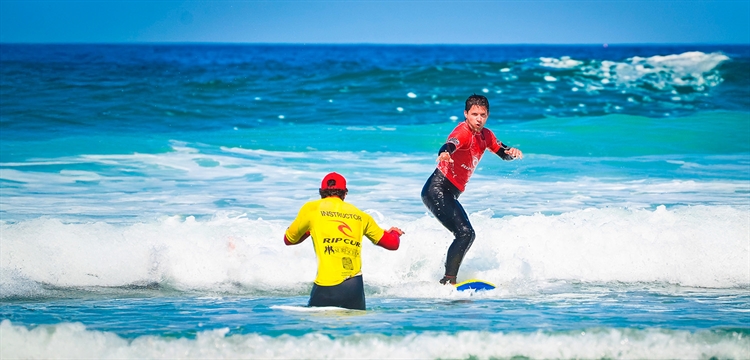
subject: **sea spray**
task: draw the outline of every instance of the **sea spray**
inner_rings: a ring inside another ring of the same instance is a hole
[[[492,217],[491,210],[471,214],[477,237],[461,268],[460,278],[481,278],[501,285],[517,281],[548,283],[560,280],[599,283],[656,283],[715,288],[745,287],[750,285],[746,265],[750,257],[747,209],[724,206],[698,206],[669,209],[661,205],[655,209],[588,209],[555,215],[541,215]],[[65,223],[56,219],[41,219],[2,224],[2,270],[3,280],[3,297],[22,295],[28,285],[21,286],[18,279],[62,288],[95,286],[110,287],[157,283],[184,290],[221,291],[226,284],[236,283],[248,289],[262,289],[298,295],[300,281],[313,281],[316,264],[314,251],[306,244],[287,248],[282,241],[286,221],[217,216],[211,219],[168,217],[156,222],[131,224],[83,223]],[[427,216],[411,220],[393,220],[371,211],[383,226],[398,226],[406,232],[399,251],[388,252],[367,242],[363,243],[363,270],[367,283],[392,296],[408,296],[406,292],[398,293],[401,284],[437,281],[443,270],[442,264],[452,237],[435,219]]]
[[[4,320],[0,324],[1,354],[3,358],[32,358],[169,359],[177,357],[188,359],[219,358],[248,358],[287,359],[330,358],[369,359],[376,353],[377,357],[413,359],[464,358],[484,359],[520,357],[539,358],[614,358],[629,359],[720,358],[742,359],[750,356],[750,340],[746,334],[721,331],[705,331],[697,332],[644,329],[588,329],[566,332],[495,333],[469,331],[452,334],[433,332],[404,336],[386,336],[375,334],[357,334],[336,338],[314,333],[297,337],[285,335],[276,337],[254,334],[227,336],[228,328],[201,332],[192,339],[182,338],[172,339],[146,335],[128,341],[112,333],[88,330],[80,323],[67,323],[27,328]]]

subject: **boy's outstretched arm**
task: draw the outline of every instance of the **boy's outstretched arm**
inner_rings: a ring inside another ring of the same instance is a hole
[[[455,152],[457,148],[455,144],[451,143],[446,143],[439,149],[438,154],[439,154],[437,160],[438,162],[443,161],[453,162],[453,161],[450,155],[454,152]]]
[[[495,153],[499,156],[504,160],[508,160],[521,159],[523,158],[523,154],[519,149],[510,147],[500,142],[501,148]]]

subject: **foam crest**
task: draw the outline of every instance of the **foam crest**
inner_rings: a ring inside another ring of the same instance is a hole
[[[690,87],[697,91],[702,91],[707,87],[713,87],[719,84],[722,80],[719,73],[715,71],[717,66],[723,62],[730,60],[727,56],[717,53],[707,54],[700,52],[688,52],[682,54],[663,56],[655,56],[646,58],[638,57],[631,58],[629,63],[602,62],[599,75],[605,78],[612,78],[619,83],[631,83],[636,86],[639,82],[645,82],[659,89],[671,89],[675,87]]]
[[[608,87],[627,88],[634,88],[646,86],[662,91],[669,91],[679,88],[688,88],[695,92],[703,92],[720,84],[723,80],[718,70],[719,65],[731,59],[722,53],[705,53],[697,51],[661,56],[641,57],[635,56],[624,61],[598,60],[591,60],[587,62],[572,59],[566,56],[559,58],[540,58],[540,66],[553,69],[577,69],[581,73],[575,74],[573,78],[567,78],[576,90],[581,89],[591,92],[603,90]],[[598,81],[591,81],[591,77],[595,77]]]
[[[541,66],[552,68],[564,69],[568,69],[578,67],[584,63],[581,61],[571,59],[569,56],[564,56],[559,59],[555,58],[543,57],[540,58],[541,62]]]
[[[706,54],[698,51],[689,52],[664,56],[654,56],[645,58],[636,56],[631,59],[631,63],[640,69],[641,67],[645,69],[650,67],[657,71],[664,70],[670,70],[679,74],[702,74],[713,70],[721,63],[730,59],[727,56],[719,53]]]
[[[633,359],[714,358],[747,358],[750,354],[750,339],[741,333],[701,331],[696,332],[649,329],[589,329],[567,332],[499,333],[468,331],[455,334],[439,333],[425,333],[403,336],[387,336],[379,334],[357,334],[335,338],[314,332],[300,337],[285,335],[274,337],[259,334],[227,335],[229,328],[197,333],[195,339],[180,338],[169,339],[152,336],[142,336],[130,341],[123,339],[112,333],[89,330],[79,323],[69,323],[39,326],[31,329],[3,320],[0,326],[0,358],[88,358],[111,359],[151,358],[155,359],[242,358],[285,359],[333,358],[361,359],[382,358],[420,359],[449,358],[477,358],[481,359],[522,357],[535,358],[610,358]]]
[[[0,224],[3,251],[0,255],[1,291],[3,297],[42,296],[45,288],[116,287],[159,285],[186,291],[233,293],[274,293],[305,296],[315,275],[317,261],[310,244],[286,247],[281,240],[288,221],[249,219],[243,215],[219,214],[213,218],[204,220],[175,216],[148,223],[123,224],[93,223],[65,223],[57,219],[42,219]],[[480,296],[501,297],[514,292],[540,288],[559,281],[580,282],[656,283],[715,288],[732,288],[750,285],[750,226],[747,221],[747,210],[725,206],[680,207],[670,210],[662,206],[655,210],[633,209],[587,209],[560,214],[494,217],[491,210],[470,214],[478,236],[460,268],[460,279],[479,278],[498,284],[502,288]],[[467,296],[449,287],[434,286],[442,274],[445,255],[452,237],[434,218],[426,216],[414,219],[396,218],[369,209],[382,227],[398,226],[406,232],[399,251],[388,251],[363,240],[363,269],[368,293],[376,296],[446,298]]]
[[[277,260],[284,257],[280,252],[284,247],[281,238],[283,231],[282,224],[267,222],[260,219],[250,221],[242,217],[219,217],[202,223],[190,217],[171,217],[152,223],[138,223],[130,225],[116,225],[104,223],[67,224],[55,219],[40,219],[2,226],[3,237],[2,272],[12,274],[15,281],[3,283],[3,293],[13,293],[15,285],[21,284],[20,279],[58,287],[79,287],[94,286],[113,287],[135,285],[162,284],[181,289],[220,289],[234,282],[244,284],[260,284],[259,288],[268,288],[270,284],[287,289],[300,280],[278,275],[306,263],[304,257],[287,266]],[[314,254],[308,260],[315,266]]]
[[[502,286],[494,296],[504,296],[503,291],[524,291],[557,281],[590,282],[658,283],[705,287],[740,287],[750,285],[750,246],[750,226],[747,221],[747,211],[728,207],[685,207],[669,210],[660,205],[655,211],[639,209],[590,209],[570,212],[555,216],[536,215],[493,218],[491,210],[470,214],[478,237],[463,261],[459,279],[480,278]],[[386,257],[371,251],[364,256],[378,255],[377,259],[364,259],[368,281],[388,286],[388,269],[394,269],[399,282],[419,280],[428,285],[440,278],[445,254],[452,238],[445,229],[433,225],[434,219],[424,218],[403,226],[407,234],[398,254]],[[383,291],[392,296],[408,296],[409,290],[393,286]],[[427,285],[423,292],[417,291],[411,293],[427,297],[443,297]],[[416,233],[413,239],[407,235]]]

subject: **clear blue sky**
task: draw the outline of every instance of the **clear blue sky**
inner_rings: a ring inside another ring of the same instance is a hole
[[[301,0],[280,1],[228,0],[201,1],[99,0],[60,1],[52,0],[0,0],[0,42],[66,43],[183,42],[282,43],[467,44],[536,44],[699,43],[750,44],[750,0],[724,0],[583,1],[553,0],[439,1],[351,0],[347,1]]]

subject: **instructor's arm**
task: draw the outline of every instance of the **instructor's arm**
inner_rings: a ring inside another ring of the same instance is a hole
[[[398,250],[400,243],[400,236],[404,234],[402,230],[396,227],[392,227],[388,230],[384,231],[383,235],[376,245],[377,245],[389,250]]]
[[[297,216],[290,226],[286,229],[284,236],[284,241],[285,245],[295,245],[300,243],[310,236],[310,223],[308,214],[312,208],[306,203],[300,210]]]

